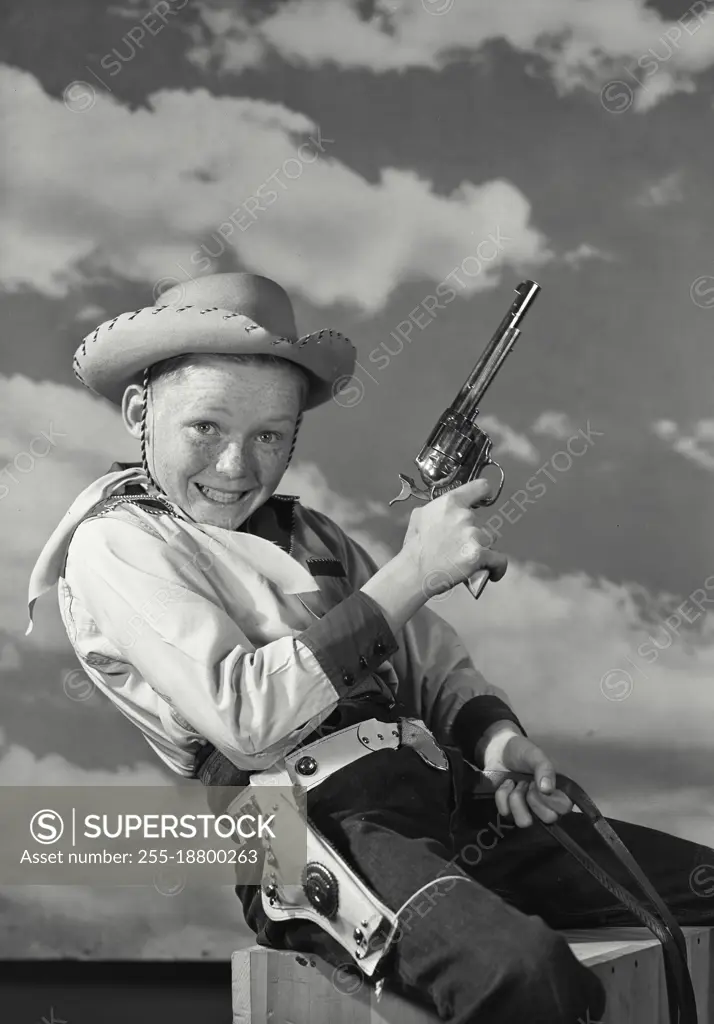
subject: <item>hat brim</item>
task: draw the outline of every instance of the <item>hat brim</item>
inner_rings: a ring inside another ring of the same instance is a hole
[[[187,354],[266,354],[285,359],[307,371],[309,384],[305,408],[309,409],[326,402],[345,386],[354,373],[356,350],[348,338],[335,330],[321,330],[296,338],[275,336],[246,316],[218,308],[202,309],[196,306],[154,306],[123,314],[100,325],[85,338],[75,354],[73,368],[76,377],[84,385],[119,406],[125,389],[147,367],[165,359]]]

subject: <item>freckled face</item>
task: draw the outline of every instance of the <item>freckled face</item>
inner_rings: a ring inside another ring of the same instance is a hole
[[[242,364],[216,356],[205,356],[180,370],[178,378],[158,379],[152,393],[148,435],[152,472],[167,496],[198,523],[235,530],[274,493],[285,470],[302,400],[302,379],[290,365]]]

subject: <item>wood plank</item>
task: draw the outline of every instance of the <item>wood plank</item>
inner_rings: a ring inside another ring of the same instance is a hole
[[[321,969],[317,969],[317,959],[307,955],[293,953],[287,955],[281,960],[274,958],[275,971],[269,977],[268,1019],[272,1022],[284,1022],[288,1024],[315,1024],[334,1021],[338,1024],[369,1024],[369,987],[360,983],[360,989],[353,994],[342,992],[332,979],[336,969],[320,961]]]
[[[233,952],[231,959],[232,969],[232,990],[233,1024],[253,1024],[251,989],[251,950],[242,950]]]
[[[385,986],[379,1001],[373,986],[345,965],[338,969],[313,956],[253,947],[233,955],[233,1024],[438,1024],[436,1014],[403,998]],[[605,1024],[669,1024],[663,959],[660,943],[643,927],[563,932],[577,957],[601,979],[608,994]],[[714,1024],[714,928],[684,928],[691,970],[701,1024]]]
[[[660,944],[646,928],[626,928],[602,929],[593,932],[573,931],[563,933],[568,940],[575,955],[596,973],[604,983],[608,998],[608,1005],[605,1017],[607,1024],[670,1024],[669,1020],[663,959]],[[712,929],[705,927],[683,927],[699,1016],[700,1024],[714,1024],[714,1017],[710,1016],[711,1004],[709,992],[714,965],[712,961]]]
[[[712,938],[714,934],[711,929],[685,929],[685,936],[687,940],[688,955],[699,1017],[701,1024],[710,1024],[714,1019],[714,1005],[710,1000],[710,992],[711,976],[714,969],[712,958],[714,951],[712,944]]]
[[[268,971],[271,960],[266,955],[263,947],[254,947],[251,953],[251,962],[250,984],[252,1013],[251,1024],[269,1024],[269,984]]]
[[[668,1014],[664,981],[664,969],[661,950],[655,946],[648,946],[641,950],[629,952],[620,958],[612,957],[607,961],[601,961],[591,968],[604,984],[607,996],[607,1003],[604,1020],[608,1024],[670,1024]]]

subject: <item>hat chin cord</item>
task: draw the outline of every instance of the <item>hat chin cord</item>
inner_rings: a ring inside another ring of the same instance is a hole
[[[158,484],[149,470],[147,452],[147,436],[146,427],[148,407],[148,399],[150,383],[151,366],[144,369],[143,384],[141,426],[141,455],[142,467],[151,484],[163,495],[169,498]],[[302,408],[297,417],[296,424],[287,461],[283,473],[289,467],[295,449],[297,438],[303,416]]]
[[[303,413],[302,409],[301,409],[296,420],[296,424],[290,450],[284,471],[285,472],[289,466],[292,459],[296,444],[298,432],[302,421]]]
[[[148,400],[151,371],[151,366],[144,369],[143,384],[141,426],[141,455],[142,467],[151,484],[158,490],[160,494],[166,494],[158,484],[149,470],[147,454],[146,422],[147,420]]]

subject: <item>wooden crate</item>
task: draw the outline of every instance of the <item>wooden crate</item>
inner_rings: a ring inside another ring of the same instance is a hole
[[[232,957],[233,996],[233,1024],[438,1024],[437,1016],[385,989],[379,1002],[371,985],[362,982],[358,973],[334,968],[316,957],[254,946],[234,953]],[[565,933],[575,955],[603,980],[608,996],[605,1024],[669,1024],[661,947],[645,928],[620,928]],[[691,971],[697,996],[700,1024],[714,1024],[714,928],[685,928]]]
[[[640,928],[613,928],[594,931],[565,933],[576,956],[599,976],[605,985],[608,998],[605,1024],[670,1024],[667,1002],[661,944],[647,930]],[[714,929],[703,927],[684,927],[683,931],[686,939],[690,969],[698,1007],[699,1024],[714,1024]]]

